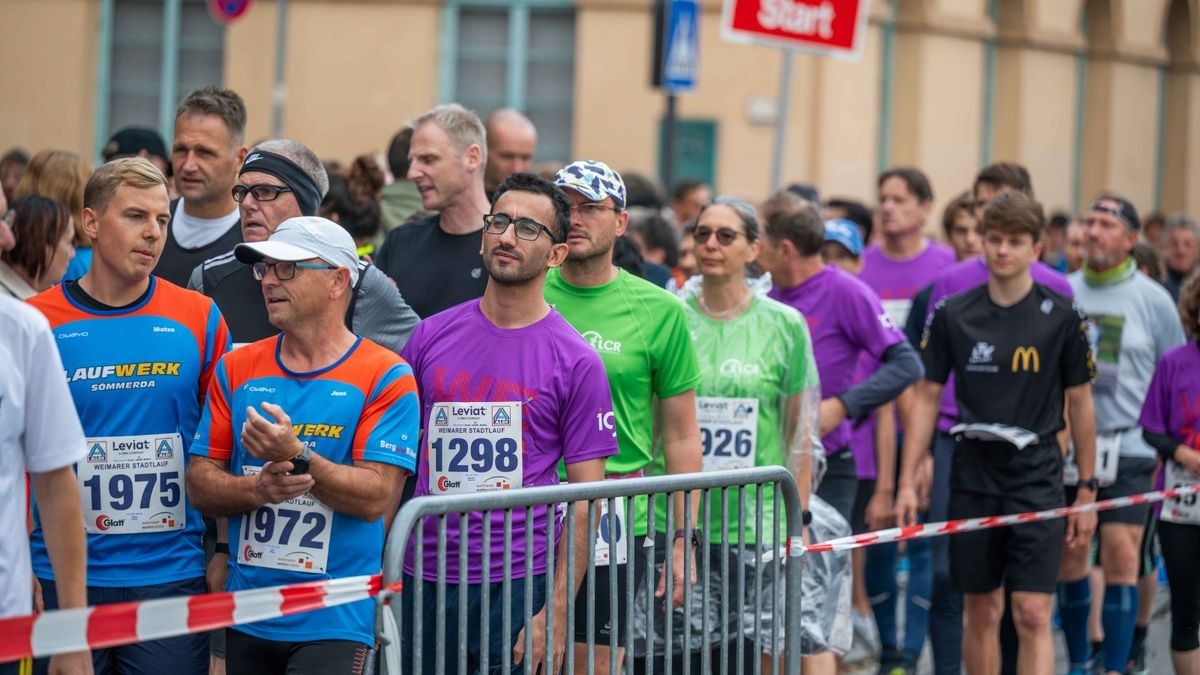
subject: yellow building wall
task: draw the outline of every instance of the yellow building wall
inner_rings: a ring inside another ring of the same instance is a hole
[[[93,121],[98,12],[96,3],[85,0],[0,0],[0,79],[0,153],[16,145],[32,153],[47,148],[70,150],[90,159],[93,151]]]
[[[934,223],[947,202],[960,192],[970,188],[981,162],[983,79],[983,45],[977,40],[946,35],[922,33],[902,26],[897,36],[891,164],[920,167],[929,177],[935,194]]]
[[[281,135],[302,141],[321,157],[346,161],[363,152],[385,152],[392,135],[435,103],[440,22],[438,6],[431,4],[302,0],[289,2],[286,71],[286,101]],[[246,16],[227,33],[226,84],[246,96],[249,116],[247,138],[250,143],[271,136],[276,10],[274,2],[256,2]]]
[[[1030,169],[1036,195],[1048,210],[1072,208],[1074,149],[1074,129],[1076,117],[1076,60],[1073,55],[1025,47],[997,49],[996,90],[993,107],[994,131],[993,161],[1015,161]]]
[[[1194,0],[1001,0],[998,25],[993,25],[986,0],[873,0],[863,51],[856,62],[798,54],[794,60],[782,181],[814,182],[825,193],[873,200],[879,150],[884,33],[893,19],[895,31],[889,148],[891,163],[918,165],[930,175],[940,205],[970,184],[982,161],[985,39],[997,39],[991,156],[1028,165],[1047,208],[1071,206],[1074,163],[1076,54],[1088,50],[1081,196],[1085,203],[1100,189],[1119,189],[1145,211],[1154,205],[1161,68],[1168,61],[1162,33],[1174,1],[1172,39],[1188,37],[1187,48],[1172,46],[1166,100],[1162,206],[1200,213],[1200,1]],[[437,102],[442,6],[437,0],[291,0],[289,14],[283,135],[304,141],[322,157],[346,162],[358,153],[384,150],[395,130]],[[58,147],[92,154],[99,2],[95,0],[0,0],[0,91],[0,151],[16,144],[32,151]],[[602,158],[620,169],[656,174],[665,96],[648,86],[652,22],[649,0],[577,0],[573,156]],[[776,48],[730,43],[720,38],[719,0],[702,0],[698,90],[679,98],[680,118],[716,120],[718,189],[760,199],[769,189],[782,52]],[[276,3],[257,0],[247,15],[227,29],[224,84],[244,95],[249,109],[248,142],[270,137],[274,90]],[[1107,12],[1109,31],[1084,38],[1079,25],[1085,3],[1089,12]]]

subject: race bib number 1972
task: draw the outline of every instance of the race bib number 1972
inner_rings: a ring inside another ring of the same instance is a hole
[[[243,516],[237,559],[238,564],[315,574],[325,574],[333,523],[333,510],[308,493],[278,504],[267,504]],[[256,476],[262,471],[260,466],[243,466],[244,475]]]

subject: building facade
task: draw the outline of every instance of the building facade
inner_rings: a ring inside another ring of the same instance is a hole
[[[212,20],[202,0],[0,0],[0,149],[61,147],[94,156],[112,131],[132,123],[159,128],[169,142],[174,105],[189,89],[210,82],[232,87],[245,97],[249,110],[248,141],[279,134],[306,142],[325,158],[345,161],[362,152],[382,152],[395,130],[437,102],[459,101],[483,114],[506,105],[524,110],[540,128],[539,160],[602,159],[620,169],[656,175],[662,163],[665,96],[650,86],[654,19],[650,0],[253,0],[245,16],[225,28]],[[886,166],[911,163],[928,171],[941,204],[968,186],[979,167],[992,161],[1013,160],[1029,166],[1039,198],[1050,208],[1076,210],[1105,188],[1122,192],[1143,210],[1200,211],[1200,0],[872,0],[864,48],[856,62],[799,54],[793,62],[783,180],[815,183],[824,194],[873,199],[875,175]],[[679,97],[675,174],[709,177],[719,190],[759,198],[768,193],[783,53],[775,48],[729,43],[720,38],[720,0],[701,0],[699,76],[696,92]]]

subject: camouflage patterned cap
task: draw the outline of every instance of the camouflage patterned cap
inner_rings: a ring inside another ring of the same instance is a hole
[[[557,172],[554,181],[558,187],[573,189],[593,201],[601,201],[610,196],[617,208],[624,209],[626,202],[626,188],[620,174],[602,162],[590,160],[580,160],[572,163]]]

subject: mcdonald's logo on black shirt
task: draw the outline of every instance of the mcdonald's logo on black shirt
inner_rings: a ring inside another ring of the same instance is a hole
[[[1036,347],[1026,347],[1022,346],[1017,348],[1013,354],[1011,365],[1011,369],[1013,373],[1018,372],[1018,365],[1020,365],[1020,370],[1027,371],[1031,370],[1035,373],[1040,372],[1040,359],[1038,351]]]

